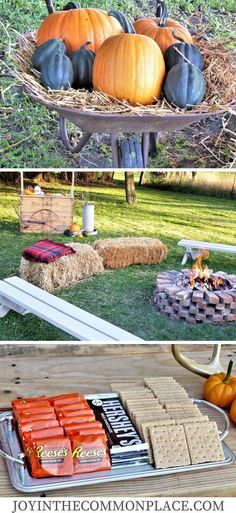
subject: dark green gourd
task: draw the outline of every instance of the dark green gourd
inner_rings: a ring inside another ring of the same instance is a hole
[[[125,14],[118,10],[114,9],[113,9],[108,12],[109,17],[110,16],[112,16],[118,20],[123,29],[125,33],[136,33],[135,29],[134,29],[133,25],[129,19]]]
[[[205,82],[203,73],[196,66],[186,63],[181,64],[177,64],[171,68],[166,77],[164,85],[164,94],[168,102],[174,106],[184,109],[190,109],[202,101],[205,93]]]
[[[44,86],[53,90],[67,89],[73,82],[73,69],[72,64],[69,58],[61,52],[54,52],[49,59],[43,62],[41,69],[41,81]]]
[[[74,77],[73,84],[74,89],[83,88],[90,90],[92,90],[93,85],[92,82],[93,66],[94,62],[95,54],[92,50],[87,49],[87,46],[92,43],[89,41],[82,45],[80,49],[73,52],[70,57],[72,63]]]
[[[175,43],[168,48],[167,49],[164,54],[164,58],[166,66],[166,70],[169,71],[174,65],[179,64],[186,62],[186,59],[192,64],[201,70],[205,69],[204,68],[204,63],[203,58],[200,52],[197,47],[193,44],[188,43],[179,37],[175,36],[175,31],[172,32],[174,36],[178,42]]]
[[[60,51],[63,55],[66,51],[66,47],[62,40],[60,39],[50,39],[38,47],[35,51],[33,55],[32,61],[33,67],[39,71],[41,70],[42,63],[46,60],[54,53]]]

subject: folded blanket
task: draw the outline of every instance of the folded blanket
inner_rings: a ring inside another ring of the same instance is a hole
[[[48,239],[43,239],[23,250],[22,256],[27,260],[33,262],[39,262],[47,264],[52,262],[57,259],[63,256],[68,255],[75,253],[75,250],[68,246],[62,243],[57,243]]]

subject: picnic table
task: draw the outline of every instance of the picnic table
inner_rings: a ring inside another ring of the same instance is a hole
[[[130,380],[135,381],[142,380],[142,376],[160,376],[168,375],[172,376],[182,385],[192,397],[202,398],[202,392],[204,379],[188,371],[178,364],[172,355],[170,345],[102,345],[98,346],[92,345],[52,344],[48,345],[14,344],[2,344],[0,348],[0,374],[1,378],[0,395],[0,411],[9,409],[10,402],[18,396],[65,393],[78,390],[81,394],[109,392],[109,383]],[[151,497],[180,496],[235,496],[236,490],[236,463],[223,469],[192,472],[186,474],[138,479],[133,481],[115,482],[102,485],[94,485],[65,490],[51,491],[45,494],[35,494],[35,496],[51,497],[68,496],[81,497],[128,496]],[[4,459],[0,458],[0,497],[17,497],[22,495],[11,487]],[[181,346],[186,355],[201,362],[206,362],[212,350],[212,346],[191,344]],[[230,358],[236,363],[236,345],[225,344],[222,350],[221,362],[225,368]],[[236,427],[231,425],[229,434],[226,439],[226,443],[236,454]]]

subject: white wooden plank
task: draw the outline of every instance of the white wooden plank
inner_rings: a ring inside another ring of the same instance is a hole
[[[106,335],[88,326],[82,322],[74,319],[68,315],[59,311],[28,294],[1,280],[0,285],[0,295],[14,302],[18,305],[26,309],[30,312],[68,333],[77,339],[82,340],[96,341],[98,340],[103,341],[110,340],[108,341],[115,340],[110,336]]]
[[[3,281],[15,286],[16,288],[25,292],[33,297],[54,308],[60,313],[64,313],[70,316],[71,318],[81,322],[89,327],[91,327],[95,330],[110,337],[110,339],[121,341],[136,341],[141,339],[130,333],[92,314],[45,291],[18,277],[14,276]]]
[[[202,241],[188,240],[181,239],[176,245],[188,248],[195,248],[208,249],[214,251],[225,252],[233,254],[236,254],[236,246],[224,244],[206,242]]]

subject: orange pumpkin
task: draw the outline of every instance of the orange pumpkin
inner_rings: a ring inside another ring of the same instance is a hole
[[[234,399],[231,405],[230,412],[230,417],[232,421],[236,424],[236,399]]]
[[[150,37],[157,43],[161,50],[163,54],[164,54],[168,47],[175,43],[177,41],[173,35],[173,31],[175,31],[175,35],[181,38],[185,41],[189,43],[193,42],[191,35],[187,29],[178,22],[167,17],[167,11],[164,2],[160,2],[160,5],[158,5],[158,13],[160,12],[161,16],[156,18],[143,18],[136,20],[133,24],[135,29],[138,34],[143,34]]]
[[[72,223],[69,228],[69,230],[71,233],[75,232],[80,231],[80,226],[78,224],[74,223]]]
[[[125,34],[111,37],[104,42],[96,54],[93,69],[93,81],[94,89],[105,93],[119,100],[126,100],[131,104],[140,104],[145,105],[153,103],[155,99],[160,97],[163,82],[165,74],[165,65],[162,53],[156,44],[149,38],[145,36],[136,34]]]
[[[211,375],[207,380],[204,386],[204,398],[208,401],[222,408],[230,406],[232,402],[236,397],[236,377],[231,376],[233,362],[234,361],[230,360],[227,371],[227,373],[223,373],[223,372]],[[235,411],[236,414],[236,408]]]
[[[37,45],[40,45],[50,39],[56,38],[63,39],[69,53],[80,48],[84,44],[88,41],[92,41],[88,48],[96,52],[105,39],[113,35],[123,33],[123,29],[117,19],[112,16],[110,16],[104,11],[100,9],[85,8],[83,9],[75,9],[55,12],[47,16],[42,23],[38,31],[37,41]]]

